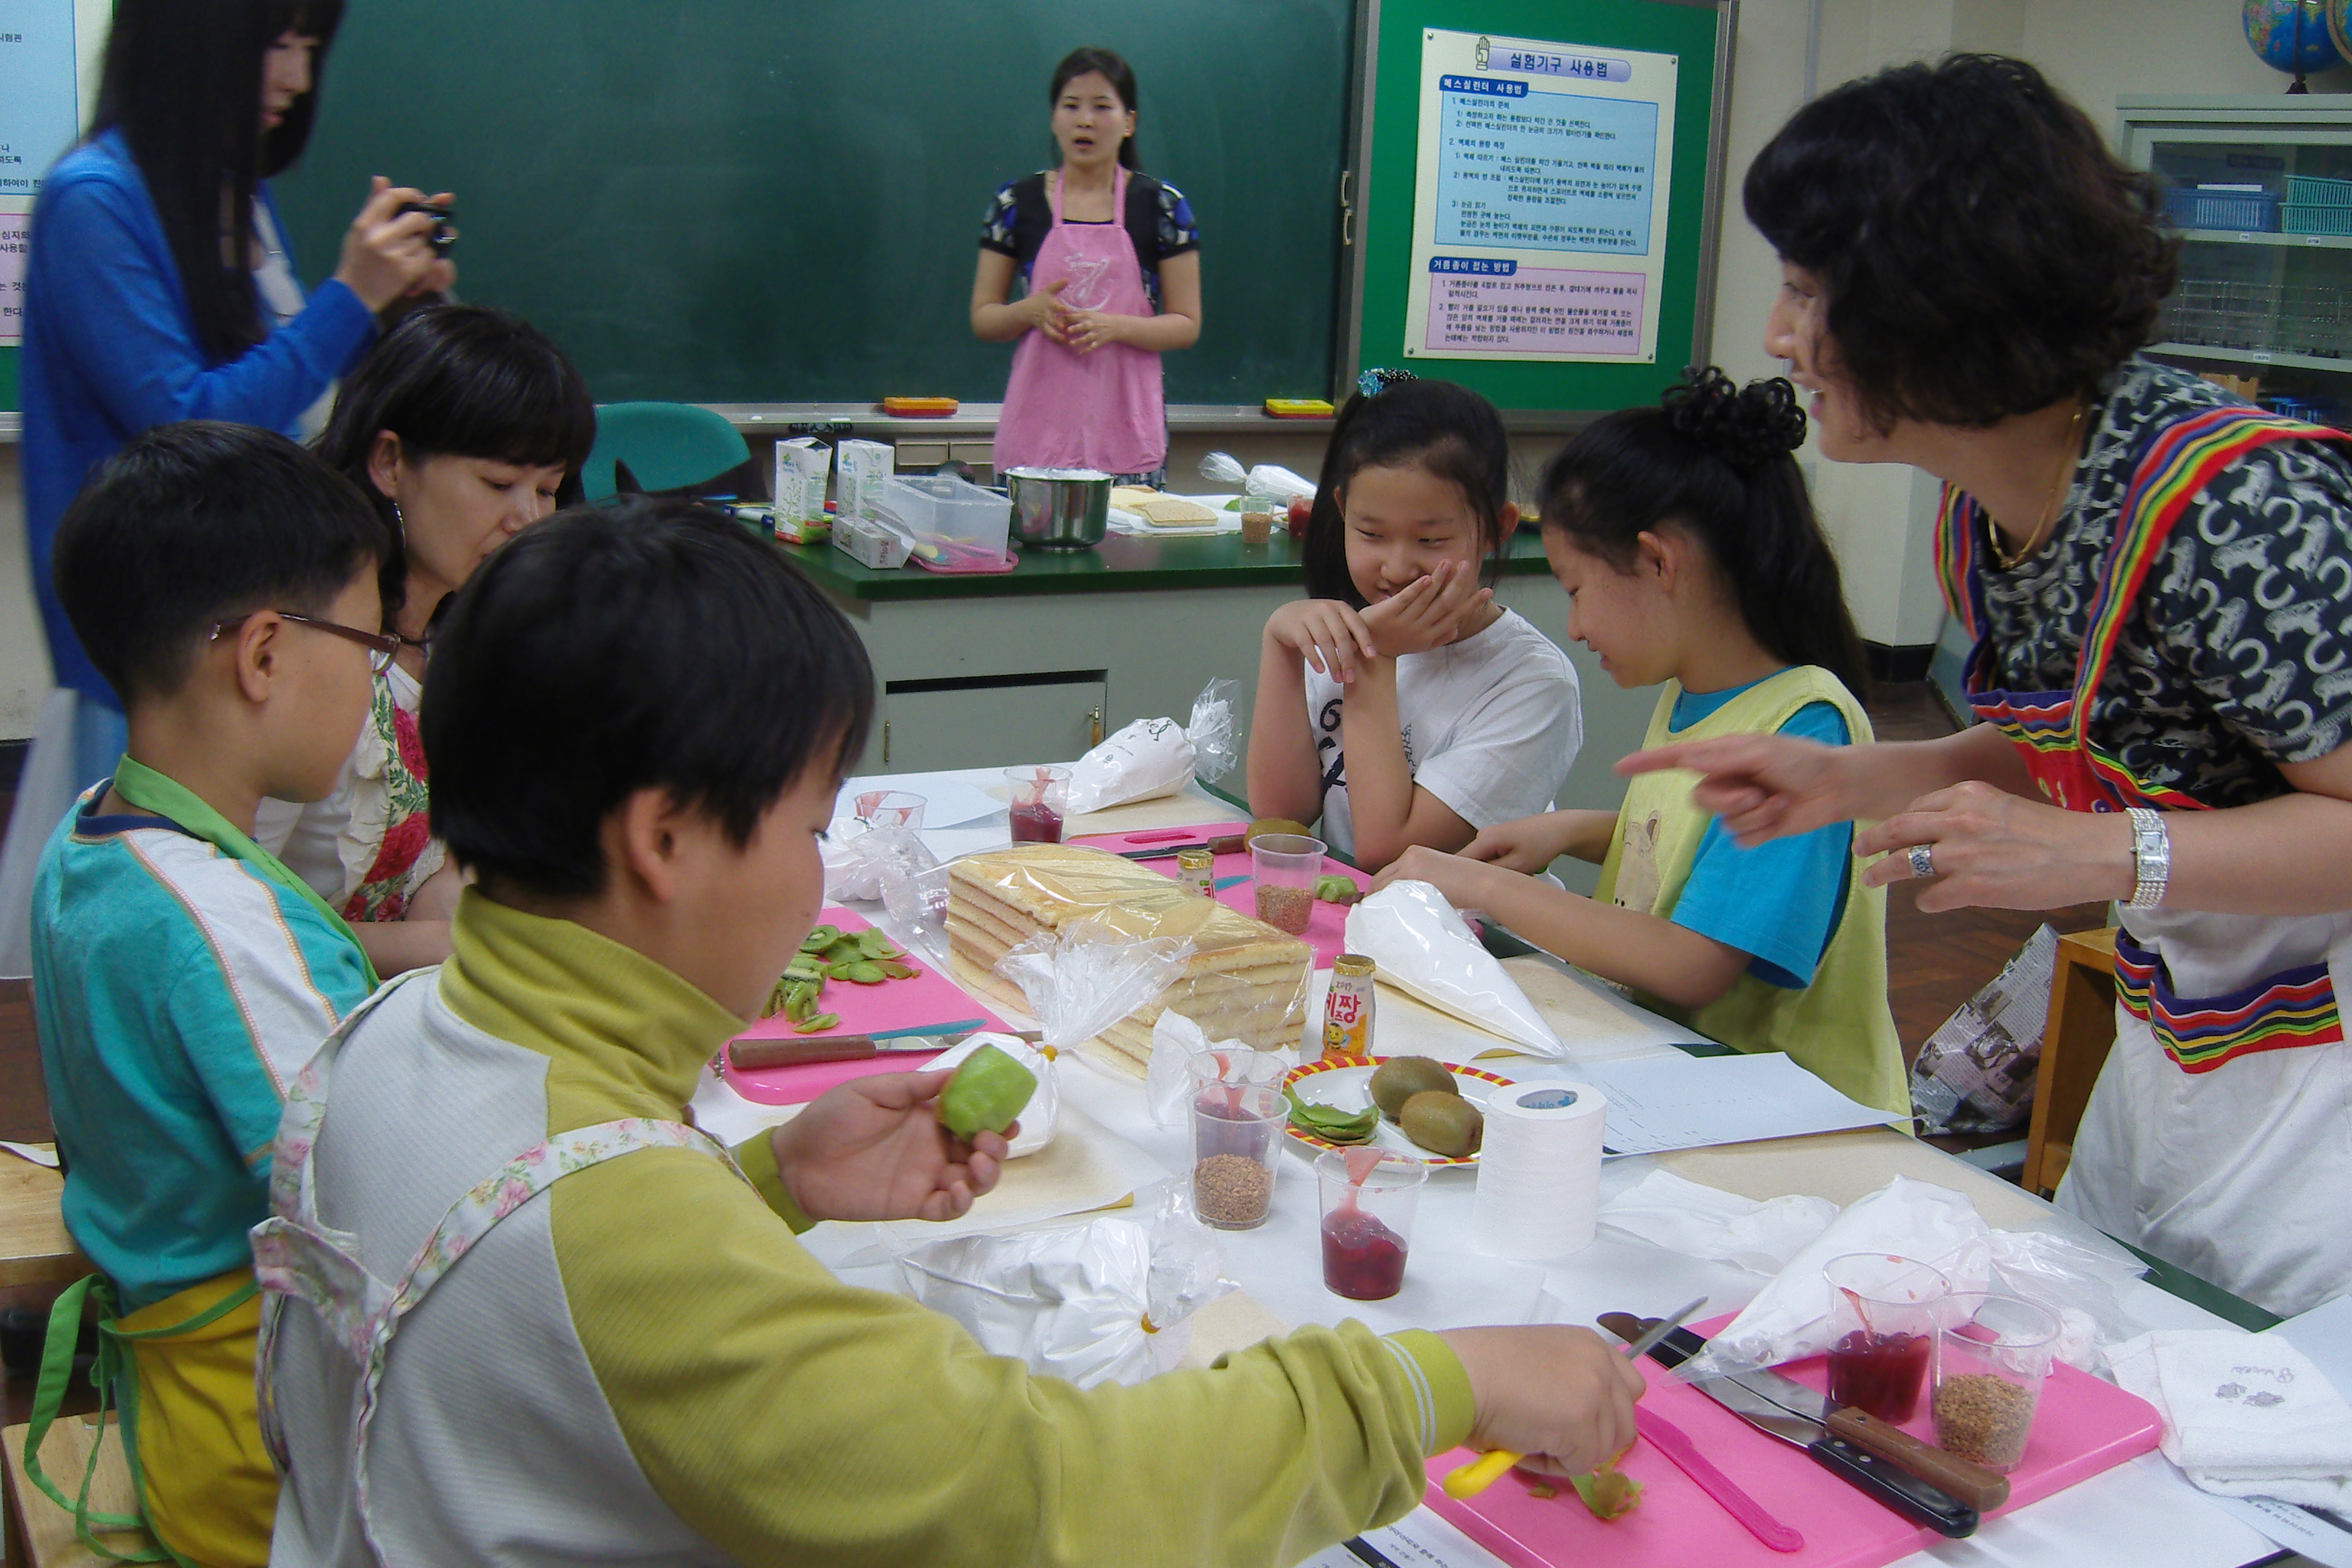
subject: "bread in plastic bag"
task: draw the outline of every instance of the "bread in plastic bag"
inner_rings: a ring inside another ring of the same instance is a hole
[[[1567,1048],[1524,993],[1478,940],[1466,922],[1432,883],[1402,879],[1350,907],[1344,924],[1348,951],[1371,958],[1378,966],[1378,980],[1512,1043],[1529,1055],[1565,1058]]]
[[[1087,942],[1107,947],[1164,941],[1184,944],[1185,959],[1158,990],[1076,1038],[1089,1058],[1140,1079],[1149,1061],[1151,1028],[1164,1009],[1172,1007],[1199,1023],[1213,1038],[1233,1038],[1265,1051],[1294,1045],[1303,1033],[1312,954],[1307,943],[1189,889],[1152,868],[1098,849],[1071,845],[1021,844],[965,857],[950,864],[948,924],[951,973],[973,994],[1036,1013],[1023,986],[997,967],[1013,950],[1034,938],[1082,926],[1091,928]],[[1108,1010],[1108,997],[1087,1001],[1088,1012]],[[1066,1031],[1047,1036],[1056,1047],[1072,1043]]]
[[[1198,469],[1203,479],[1213,483],[1243,489],[1246,493],[1286,500],[1298,496],[1312,500],[1318,493],[1318,487],[1295,472],[1278,465],[1258,465],[1245,470],[1231,454],[1214,450],[1202,458]]]
[[[1150,1058],[1145,1076],[1145,1102],[1155,1124],[1167,1128],[1188,1123],[1195,1066],[1204,1061],[1213,1064],[1218,1080],[1235,1083],[1278,1083],[1297,1062],[1294,1050],[1262,1051],[1235,1039],[1213,1042],[1197,1025],[1176,1010],[1164,1010],[1153,1026]]]
[[[992,1045],[1029,1070],[1036,1079],[1036,1087],[1017,1115],[1017,1134],[1010,1142],[1007,1158],[1019,1159],[1036,1152],[1050,1145],[1057,1128],[1059,1094],[1054,1059],[1014,1036],[986,1031],[967,1037],[962,1042],[934,1058],[923,1070],[929,1071],[957,1068],[979,1049]]]
[[[902,1280],[913,1299],[961,1323],[987,1352],[1021,1360],[1033,1373],[1063,1378],[1082,1388],[1109,1382],[1131,1385],[1181,1363],[1188,1347],[1192,1313],[1229,1288],[1221,1279],[1222,1249],[1193,1215],[1182,1183],[1163,1183],[1137,1194],[1135,1218],[1104,1216],[1079,1226],[950,1237],[901,1253],[897,1260]]]

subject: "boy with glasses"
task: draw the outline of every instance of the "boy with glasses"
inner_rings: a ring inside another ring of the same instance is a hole
[[[260,798],[311,799],[331,788],[369,709],[372,671],[391,659],[397,639],[378,634],[381,522],[350,482],[279,435],[221,423],[184,423],[145,432],[101,468],[62,520],[54,552],[55,584],[83,647],[126,704],[130,743],[114,776],[86,794],[48,840],[34,886],[33,991],[44,1072],[66,1175],[62,1211],[70,1234],[100,1272],[68,1291],[52,1318],[48,1362],[69,1359],[83,1305],[95,1298],[102,1332],[128,1355],[102,1395],[120,1403],[149,1526],[182,1560],[220,1564],[266,1562],[278,1483],[258,1436],[252,1380],[257,1308],[247,1231],[264,1215],[283,1094],[321,1040],[375,988],[376,977],[343,921],[249,837]]]

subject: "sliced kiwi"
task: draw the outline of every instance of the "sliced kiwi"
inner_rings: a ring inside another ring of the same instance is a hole
[[[1479,1150],[1483,1135],[1483,1116],[1478,1108],[1455,1092],[1422,1091],[1406,1100],[1398,1121],[1405,1136],[1418,1146],[1446,1157],[1463,1157]]]
[[[1459,1096],[1453,1076],[1444,1065],[1432,1058],[1416,1056],[1401,1056],[1389,1058],[1376,1068],[1370,1082],[1370,1092],[1374,1103],[1390,1121],[1397,1121],[1406,1101],[1415,1094],[1426,1091]]]

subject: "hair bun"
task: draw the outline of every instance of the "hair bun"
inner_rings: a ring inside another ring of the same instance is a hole
[[[1804,443],[1807,418],[1788,379],[1778,377],[1756,381],[1739,389],[1720,368],[1709,366],[1686,369],[1682,381],[1665,392],[1662,403],[1675,429],[1717,454],[1743,475],[1790,453]]]

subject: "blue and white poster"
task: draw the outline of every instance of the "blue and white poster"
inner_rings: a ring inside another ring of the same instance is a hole
[[[29,198],[37,194],[41,173],[73,143],[79,132],[74,0],[0,0],[0,198]]]
[[[1654,362],[1664,247],[1677,59],[1671,55],[1427,29],[1424,37],[1412,276],[1408,295],[1406,354],[1439,358]]]

